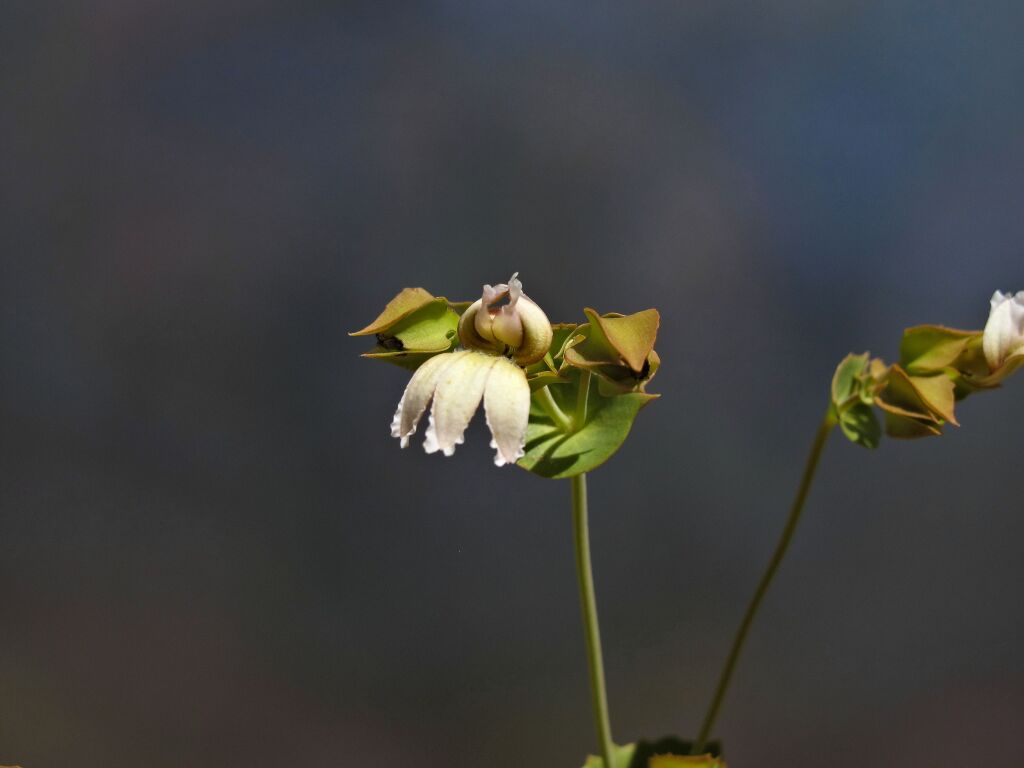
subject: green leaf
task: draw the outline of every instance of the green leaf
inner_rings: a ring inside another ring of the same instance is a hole
[[[841,361],[837,367],[832,380],[831,390],[832,400],[836,407],[840,408],[849,400],[858,394],[860,379],[868,367],[869,354],[866,352],[860,355],[849,354]]]
[[[936,325],[921,325],[905,329],[900,348],[900,363],[909,373],[922,374],[936,373],[949,366],[953,366],[955,362],[973,341],[980,340],[982,332],[958,330]]]
[[[604,340],[633,371],[639,373],[644,367],[648,357],[653,349],[660,323],[660,315],[655,308],[624,316],[609,315],[602,318],[595,310],[587,308],[584,311],[594,328],[599,330]]]
[[[352,336],[361,336],[378,334],[387,331],[401,320],[427,304],[435,300],[434,296],[424,289],[419,287],[411,288],[406,287],[391,300],[377,318],[363,329],[348,334]]]
[[[387,335],[396,339],[402,344],[404,350],[411,352],[433,352],[446,351],[455,343],[458,325],[458,315],[449,309],[445,299],[436,299],[420,308],[391,327]]]
[[[590,471],[603,463],[617,451],[627,437],[638,411],[658,396],[641,393],[629,393],[609,397],[602,394],[591,380],[586,422],[580,429],[564,433],[536,403],[532,404],[526,444],[526,455],[517,462],[523,468],[547,478],[566,478]],[[553,387],[549,390],[560,408],[569,416],[575,412],[578,383],[582,374],[577,370],[570,369],[563,375],[570,380],[571,386]]]
[[[867,448],[873,449],[878,447],[881,436],[881,428],[877,418],[871,407],[863,403],[858,403],[842,412],[839,418],[839,425],[843,433],[850,441]]]
[[[601,379],[601,393],[607,396],[629,392],[643,392],[646,383],[652,379],[660,366],[660,358],[653,349],[660,318],[657,310],[651,309],[627,316],[612,313],[602,316],[588,307],[585,312],[590,322],[579,327],[567,341],[562,350],[563,363],[562,370],[572,367],[589,371]]]
[[[940,418],[953,424],[959,426],[954,413],[955,402],[954,391],[955,386],[953,380],[941,372],[940,374],[931,376],[909,376],[909,380],[926,405]]]
[[[656,309],[650,309],[627,316],[611,313],[603,317],[591,308],[585,308],[585,313],[590,323],[580,327],[581,338],[566,350],[566,361],[578,366],[605,364],[617,366],[627,365],[638,376],[649,366],[648,358],[653,349],[661,317]]]
[[[884,412],[886,433],[892,437],[909,439],[940,435],[943,420],[931,407],[916,387],[912,378],[898,365],[893,365],[890,369],[887,385],[876,399],[876,405]]]
[[[372,351],[362,356],[387,361],[408,369],[415,369],[430,356],[451,350],[457,342],[458,315],[449,307],[446,298],[435,298],[426,302],[410,313],[393,322],[384,329],[376,332],[378,344]],[[379,327],[379,322],[367,327],[371,329]],[[354,335],[366,335],[361,331]]]
[[[894,365],[890,367],[888,381],[885,388],[879,395],[877,399],[879,406],[889,406],[886,410],[892,412],[903,412],[914,418],[938,424],[941,422],[941,418],[915,386],[914,381],[900,365]]]

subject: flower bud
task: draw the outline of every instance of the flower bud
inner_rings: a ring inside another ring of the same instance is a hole
[[[541,360],[548,351],[553,337],[551,325],[544,312],[522,292],[522,284],[514,273],[508,284],[484,285],[481,299],[472,304],[461,317],[458,329],[460,341],[465,348],[486,351],[495,354],[511,353],[514,360],[522,366]]]
[[[984,354],[989,366],[993,371],[1001,367],[1008,357],[1016,353],[1024,353],[1024,290],[1015,295],[1005,294],[997,290],[992,296],[990,315],[984,330],[982,344]]]

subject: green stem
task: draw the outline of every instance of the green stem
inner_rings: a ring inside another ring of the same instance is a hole
[[[561,431],[568,433],[572,431],[573,424],[572,419],[564,413],[555,401],[548,386],[544,386],[533,393],[536,398],[538,403]]]
[[[736,634],[728,657],[720,675],[716,691],[690,754],[697,755],[702,753],[709,738],[749,631],[757,612],[788,549],[798,524],[822,452],[828,436],[836,421],[830,408],[818,429],[811,448],[797,494],[793,502],[787,521],[771,558],[750,601]]]
[[[591,372],[583,370],[581,374],[573,423],[574,430],[582,429],[585,425],[586,421],[588,403],[591,378]]]
[[[613,757],[613,746],[604,675],[603,662],[592,571],[589,542],[586,475],[580,474],[571,478],[574,539],[578,582],[586,643],[591,693],[596,729],[605,768],[614,768]]]

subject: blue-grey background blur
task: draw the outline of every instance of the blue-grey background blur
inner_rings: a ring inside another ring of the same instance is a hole
[[[610,311],[662,310],[660,400],[642,412],[624,449],[591,478],[593,547],[616,738],[695,732],[730,636],[781,526],[836,363],[850,349],[895,357],[902,328],[922,321],[981,328],[993,289],[1024,289],[1024,12],[1019,2],[437,2],[433,3],[133,2],[73,3],[9,2],[0,9],[0,361],[0,763],[51,766],[577,766],[594,742],[573,569],[567,485],[494,466],[479,424],[453,460],[398,448],[387,427],[408,374],[358,357],[367,342],[348,338],[406,284],[467,300],[516,269],[553,320],[579,319],[583,305]],[[795,544],[751,638],[718,727],[732,766],[932,766],[949,754],[990,765],[1024,765],[1024,634],[1021,481],[1024,381],[963,404],[960,428],[935,441],[887,442],[873,454],[833,437]]]

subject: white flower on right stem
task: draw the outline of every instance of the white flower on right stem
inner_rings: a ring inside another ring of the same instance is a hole
[[[990,315],[984,330],[982,344],[985,357],[991,370],[999,369],[1008,357],[1016,353],[1024,352],[1024,291],[1019,291],[1015,295],[997,290],[992,296]]]

